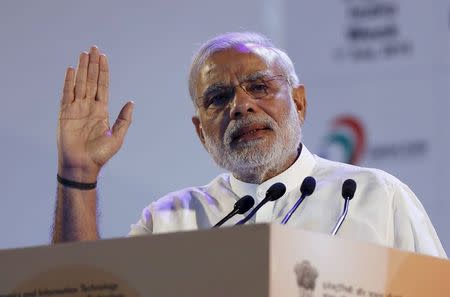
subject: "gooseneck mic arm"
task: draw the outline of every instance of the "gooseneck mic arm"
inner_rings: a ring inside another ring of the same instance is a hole
[[[282,183],[278,182],[278,183],[273,184],[267,191],[264,199],[243,219],[239,221],[236,225],[239,225],[244,224],[253,217],[260,208],[268,202],[270,201],[274,201],[278,199],[282,196],[283,196],[286,191],[286,186]]]
[[[338,220],[334,228],[333,227],[332,236],[336,235],[338,231],[345,219],[348,212],[349,202],[353,197],[357,187],[356,182],[352,179],[348,179],[344,181],[342,188],[342,196],[345,200],[344,204],[344,208],[341,215]]]
[[[311,176],[307,176],[303,181],[300,188],[301,195],[300,197],[295,204],[286,215],[283,219],[281,223],[284,225],[288,222],[292,215],[297,209],[306,197],[311,195],[314,191],[316,186],[316,180]]]
[[[255,202],[253,198],[249,195],[246,195],[238,200],[234,205],[234,207],[232,211],[215,225],[214,224],[213,228],[216,228],[222,225],[236,214],[243,214],[249,210],[254,206]]]

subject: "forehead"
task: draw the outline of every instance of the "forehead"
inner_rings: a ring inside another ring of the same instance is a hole
[[[258,72],[273,73],[277,72],[276,54],[269,49],[256,46],[243,46],[228,49],[217,52],[213,54],[208,58],[200,69],[197,84],[197,94],[201,93],[208,85],[219,83],[230,83],[235,80],[240,80],[251,74]]]

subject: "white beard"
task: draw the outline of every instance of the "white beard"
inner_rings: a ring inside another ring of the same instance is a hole
[[[205,147],[216,163],[221,167],[231,172],[235,177],[246,176],[252,176],[253,180],[247,182],[261,183],[262,179],[266,172],[271,171],[279,172],[293,154],[296,154],[301,141],[301,124],[293,103],[290,109],[289,114],[285,115],[285,120],[278,125],[269,115],[250,116],[244,119],[231,122],[227,128],[222,141],[205,134]],[[274,143],[267,143],[267,139],[258,139],[239,144],[232,148],[231,147],[232,136],[235,131],[241,128],[255,123],[267,125],[272,130],[275,135],[275,139]]]

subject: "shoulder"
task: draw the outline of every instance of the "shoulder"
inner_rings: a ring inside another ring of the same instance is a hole
[[[231,189],[229,183],[229,174],[225,173],[218,176],[206,185],[189,187],[171,192],[151,203],[148,207],[154,211],[184,209],[192,207],[192,203],[201,202],[211,202],[217,199],[217,193]]]
[[[220,193],[226,191],[231,192],[228,174],[222,174],[213,179],[211,182],[204,186],[190,187],[169,193],[153,202],[142,210],[141,217],[137,223],[131,225],[131,230],[129,235],[139,235],[151,233],[159,233],[186,230],[191,230],[210,225],[207,221],[205,215],[210,208],[217,209],[222,201],[219,201]]]
[[[358,186],[371,187],[379,187],[392,194],[399,188],[408,187],[396,177],[380,169],[357,166],[329,160],[314,155],[317,162],[316,164],[315,171],[318,176],[328,179],[338,180],[340,179],[344,180],[348,178],[352,178],[357,182]]]

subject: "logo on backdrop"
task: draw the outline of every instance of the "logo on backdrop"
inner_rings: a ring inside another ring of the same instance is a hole
[[[345,16],[346,24],[344,25],[343,40],[344,44],[335,50],[334,57],[338,60],[364,61],[383,60],[401,57],[410,55],[413,50],[413,43],[403,36],[399,24],[399,15],[400,9],[399,4],[394,1],[386,1],[374,0],[370,1],[350,0],[342,0],[345,10]]]
[[[339,115],[331,122],[331,126],[328,133],[324,137],[319,150],[319,155],[327,159],[359,166],[363,160],[371,162],[390,160],[396,160],[418,158],[425,156],[429,150],[429,144],[427,140],[422,138],[410,139],[402,140],[380,144],[368,144],[368,134],[366,130],[364,122],[358,117],[353,115]]]
[[[294,270],[296,274],[297,284],[299,288],[299,297],[314,297],[314,290],[316,286],[316,280],[318,276],[318,272],[316,268],[311,265],[309,261],[305,260],[295,265]]]
[[[366,148],[366,135],[363,123],[357,117],[349,115],[344,115],[336,118],[332,123],[332,130],[325,136],[321,155],[326,158],[354,165],[358,164],[362,158]]]

